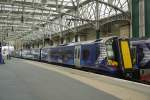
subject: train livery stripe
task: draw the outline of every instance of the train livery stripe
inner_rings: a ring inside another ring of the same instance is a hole
[[[125,69],[131,69],[132,67],[132,62],[130,52],[129,45],[128,41],[121,41],[121,48],[123,61]]]

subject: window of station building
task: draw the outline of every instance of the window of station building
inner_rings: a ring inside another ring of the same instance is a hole
[[[82,52],[82,59],[84,60],[88,60],[90,53],[89,49],[83,49]]]

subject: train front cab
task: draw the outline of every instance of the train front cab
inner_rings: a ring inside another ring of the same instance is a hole
[[[120,38],[120,39],[116,37],[114,39],[113,37],[112,48],[114,52],[114,56],[113,60],[115,60],[118,64],[117,68],[119,75],[121,75],[125,78],[129,79],[138,78],[138,70],[137,70],[133,67],[133,63],[131,54],[129,41],[128,39],[124,39]]]

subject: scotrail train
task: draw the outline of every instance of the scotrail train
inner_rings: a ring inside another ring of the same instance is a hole
[[[36,49],[20,50],[16,51],[16,57],[20,57],[34,60],[45,61],[55,63],[70,65],[72,65],[78,68],[84,68],[82,67],[89,68],[96,69],[96,70],[108,73],[113,76],[119,75],[125,78],[135,79],[139,78],[139,67],[133,65],[132,56],[130,47],[129,43],[130,44],[128,39],[118,38],[120,37],[111,36],[113,37],[108,37],[102,38],[98,40],[94,41],[88,41],[84,42],[72,43],[65,45],[55,47]]]

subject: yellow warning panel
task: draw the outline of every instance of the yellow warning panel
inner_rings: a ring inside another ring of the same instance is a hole
[[[129,45],[128,41],[124,41],[126,40],[122,41],[121,42],[121,48],[123,61],[125,69],[131,69],[132,67],[132,63],[130,51]]]

